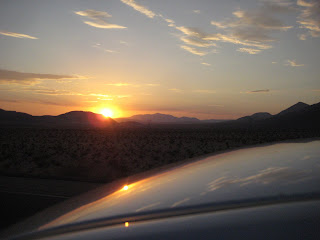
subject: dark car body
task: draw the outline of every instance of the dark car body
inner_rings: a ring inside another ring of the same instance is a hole
[[[154,172],[138,180],[134,177],[108,184],[85,194],[48,209],[21,223],[17,224],[3,232],[2,237],[10,239],[165,239],[320,239],[320,140],[315,140],[280,143],[236,150],[204,157],[165,169]]]

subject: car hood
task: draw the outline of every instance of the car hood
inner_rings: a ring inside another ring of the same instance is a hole
[[[140,180],[125,179],[99,188],[54,207],[48,209],[25,222],[12,227],[8,232],[15,233],[19,232],[44,230],[66,225],[81,223],[99,219],[130,215],[131,216],[140,215],[144,213],[166,209],[178,209],[196,206],[234,201],[243,202],[273,197],[279,198],[287,196],[299,196],[307,194],[320,194],[320,140],[312,141],[279,143],[275,144],[246,148],[200,158],[188,163],[166,170],[162,170]]]

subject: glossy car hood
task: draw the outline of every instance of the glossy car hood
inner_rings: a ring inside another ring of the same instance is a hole
[[[315,193],[320,194],[320,140],[316,141],[283,143],[247,148],[205,157],[190,163],[157,173],[149,177],[129,184],[125,187],[117,185],[109,185],[98,189],[91,193],[81,196],[58,207],[50,209],[36,217],[33,224],[32,218],[28,220],[28,229],[32,229],[42,230],[66,224],[72,224],[102,218],[130,214],[141,213],[156,210],[177,208],[232,201],[245,201],[249,199],[259,199],[267,197],[278,197]],[[90,200],[90,194],[99,195],[99,199]],[[17,225],[15,229],[21,230],[21,226]],[[117,186],[117,190],[109,191]]]

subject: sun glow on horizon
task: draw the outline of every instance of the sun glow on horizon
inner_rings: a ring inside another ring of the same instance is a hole
[[[110,109],[104,108],[106,109],[103,109],[99,112],[105,117],[113,117],[114,116],[114,112]]]

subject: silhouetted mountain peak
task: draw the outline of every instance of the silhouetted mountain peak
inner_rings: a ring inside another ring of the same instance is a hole
[[[265,112],[257,112],[259,113],[255,113],[249,116],[242,117],[236,120],[238,120],[242,121],[247,120],[247,121],[262,120],[267,119],[273,116],[274,115],[269,114],[271,113]]]
[[[277,114],[277,115],[281,115],[294,112],[298,112],[304,109],[309,106],[311,106],[307,104],[302,102],[299,102],[290,107],[284,110]]]

